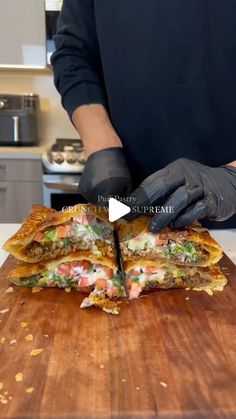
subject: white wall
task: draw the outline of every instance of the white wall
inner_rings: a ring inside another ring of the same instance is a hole
[[[48,145],[54,143],[56,138],[78,138],[78,134],[74,128],[61,104],[60,97],[55,88],[53,82],[53,74],[49,71],[14,71],[0,70],[0,94],[3,93],[17,94],[22,93],[32,93],[40,95],[39,133],[40,141],[40,145]]]

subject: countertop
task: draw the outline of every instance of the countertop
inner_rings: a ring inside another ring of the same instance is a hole
[[[29,147],[17,146],[18,147],[10,146],[8,147],[0,146],[0,159],[41,159],[42,153],[48,148],[45,144],[44,146],[27,146]]]
[[[221,246],[226,255],[236,264],[236,229],[230,229],[226,230],[210,230],[210,233],[212,236]],[[9,237],[15,233],[20,226],[20,224],[0,224],[0,266],[2,265],[7,256],[7,253],[1,249],[3,244]]]

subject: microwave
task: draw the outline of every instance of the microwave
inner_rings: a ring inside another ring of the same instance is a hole
[[[46,25],[46,40],[47,60],[47,64],[51,65],[50,60],[51,56],[55,50],[55,44],[53,38],[53,37],[56,33],[57,29],[57,22],[62,6],[63,0],[45,0]]]

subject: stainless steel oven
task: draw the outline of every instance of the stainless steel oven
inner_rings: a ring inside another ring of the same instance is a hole
[[[75,205],[79,203],[84,203],[86,202],[82,196],[78,192],[78,188],[79,180],[81,175],[57,174],[43,174],[43,192],[44,206],[51,207],[57,210],[61,210],[63,207]]]

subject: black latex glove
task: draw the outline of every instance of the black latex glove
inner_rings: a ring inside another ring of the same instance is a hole
[[[92,153],[87,160],[79,185],[79,192],[88,202],[105,204],[99,201],[98,196],[108,197],[109,195],[126,196],[132,191],[132,184],[131,177],[122,148],[118,147],[112,147]]]
[[[143,182],[131,195],[135,200],[134,206],[148,206],[153,205],[174,206],[174,213],[159,213],[154,215],[151,220],[149,226],[150,231],[155,232],[159,231],[167,225],[176,228],[184,227],[194,221],[207,217],[222,222],[236,213],[236,168],[227,165],[219,168],[212,168],[191,160],[182,158],[175,161],[148,177]],[[133,219],[137,217],[136,213],[132,213],[126,218]]]

